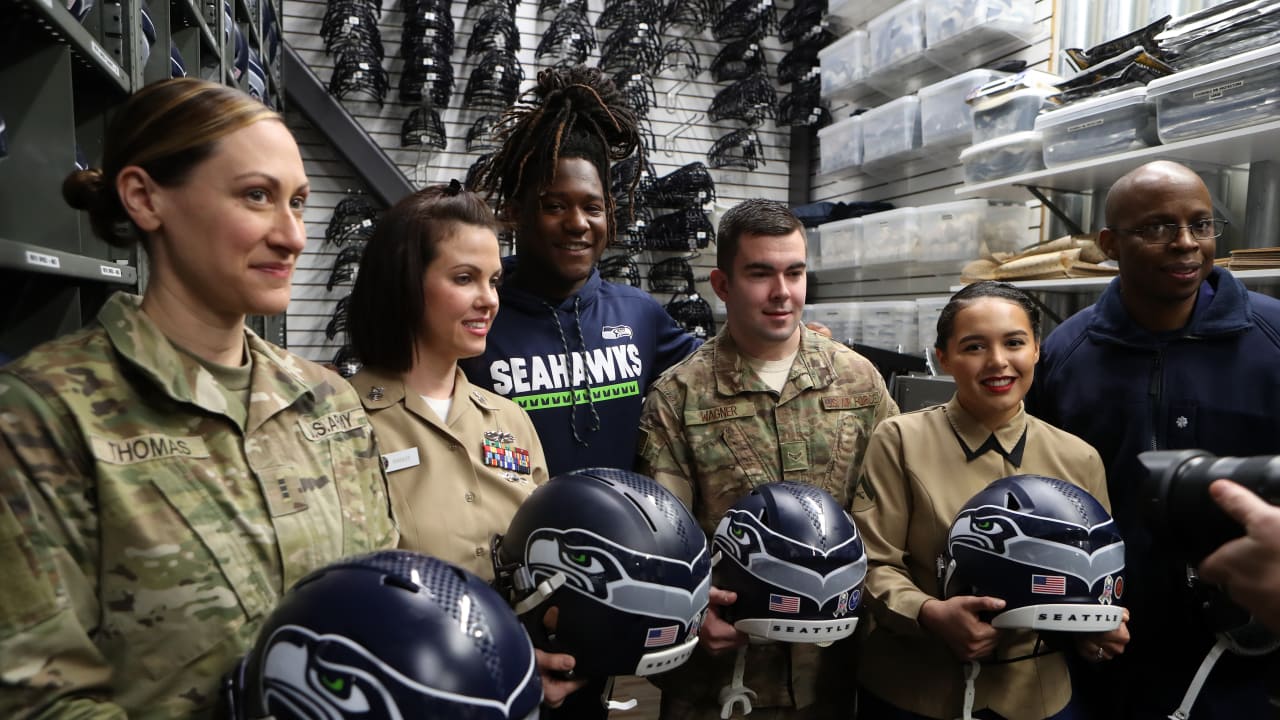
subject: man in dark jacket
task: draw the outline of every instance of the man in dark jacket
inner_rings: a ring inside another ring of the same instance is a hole
[[[1228,271],[1214,267],[1215,245],[1225,223],[1215,218],[1208,188],[1191,169],[1164,160],[1142,166],[1115,182],[1106,198],[1106,227],[1099,232],[1099,244],[1121,270],[1096,303],[1067,320],[1045,340],[1027,408],[1033,414],[1085,439],[1098,450],[1106,465],[1113,513],[1127,543],[1127,584],[1122,601],[1131,609],[1131,642],[1125,655],[1079,680],[1083,696],[1100,700],[1091,717],[1166,718],[1179,706],[1218,629],[1204,614],[1187,578],[1187,558],[1174,557],[1152,539],[1144,523],[1142,489],[1145,474],[1136,456],[1152,449],[1200,448],[1219,455],[1254,455],[1280,452],[1280,301],[1248,291]],[[1270,661],[1227,654],[1217,663],[1190,714],[1196,720],[1270,717],[1262,676]]]

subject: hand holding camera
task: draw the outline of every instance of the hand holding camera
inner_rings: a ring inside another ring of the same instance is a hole
[[[1280,633],[1280,506],[1280,456],[1217,457],[1200,450],[1150,451],[1138,456],[1148,472],[1145,490],[1147,522],[1156,536],[1172,545],[1192,564],[1197,564],[1201,580],[1224,587],[1232,601],[1252,613],[1253,617],[1274,632]]]
[[[1226,543],[1207,557],[1199,566],[1201,579],[1222,585],[1232,600],[1249,610],[1255,618],[1274,632],[1280,633],[1280,510],[1241,485],[1221,478],[1209,485],[1209,494],[1222,510],[1244,528],[1244,536]]]

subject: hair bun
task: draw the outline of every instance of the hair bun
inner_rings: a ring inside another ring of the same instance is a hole
[[[104,176],[101,170],[97,168],[73,171],[67,176],[62,185],[62,193],[65,200],[70,206],[78,210],[91,210],[100,205],[105,183]]]

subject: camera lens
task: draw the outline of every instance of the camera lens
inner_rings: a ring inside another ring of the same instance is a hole
[[[1145,518],[1154,538],[1159,542],[1170,544],[1177,553],[1192,562],[1197,562],[1222,544],[1243,534],[1243,528],[1225,514],[1209,496],[1208,487],[1215,479],[1226,478],[1245,486],[1272,504],[1280,503],[1280,456],[1218,457],[1201,450],[1146,451],[1138,456],[1148,474],[1144,484]]]

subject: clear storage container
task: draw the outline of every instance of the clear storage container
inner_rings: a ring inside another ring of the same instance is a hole
[[[826,270],[857,266],[861,261],[860,249],[863,226],[862,218],[851,218],[818,226],[819,242],[822,269]]]
[[[996,252],[1015,252],[1025,242],[1030,222],[1027,207],[1021,204],[996,203],[983,199],[975,199],[917,207],[919,229],[918,260],[930,262],[951,261],[962,263]]]
[[[866,78],[868,61],[868,33],[864,30],[854,30],[838,39],[818,52],[821,74],[821,95],[825,98],[829,98],[851,89]]]
[[[1271,121],[1280,117],[1280,46],[1273,45],[1151,81],[1147,87],[1148,100],[1155,105],[1159,139],[1164,143],[1216,133],[1240,127]]]
[[[868,111],[862,115],[863,151],[863,164],[871,165],[883,159],[901,155],[920,148],[921,144],[920,113],[920,102],[916,96],[910,95],[896,99]]]
[[[1024,88],[995,95],[976,98],[970,101],[973,119],[973,134],[972,139],[975,144],[981,143],[1015,133],[1034,130],[1037,115],[1043,110],[1054,106],[1048,99],[1049,90],[1037,88]]]
[[[868,22],[869,61],[866,83],[889,97],[895,97],[912,92],[943,73],[925,53],[926,41],[924,33],[924,0],[906,0]]]
[[[816,321],[825,325],[831,330],[833,339],[843,343],[855,343],[860,342],[859,304],[855,302],[845,302],[841,303],[821,303],[807,306],[804,316],[806,321]]]
[[[1043,134],[1043,154],[1046,167],[1054,167],[1073,162],[1132,150],[1159,144],[1152,106],[1147,103],[1145,86],[1079,102],[1051,111],[1042,113],[1036,118],[1035,129]]]
[[[862,116],[854,116],[834,123],[817,131],[819,142],[820,171],[825,174],[855,170],[864,163],[864,121]]]
[[[821,235],[817,227],[805,227],[806,251],[806,264],[809,271],[822,270],[822,263],[820,239]]]
[[[868,215],[861,218],[862,222],[859,265],[867,266],[912,261],[916,256],[916,251],[919,240],[919,228],[916,208],[908,207]]]
[[[920,351],[927,354],[932,353],[937,335],[937,322],[943,309],[949,301],[949,297],[940,297],[936,298],[916,298],[917,315],[918,341]]]
[[[929,54],[937,61],[968,66],[995,57],[1030,42],[1036,33],[1034,13],[1035,0],[931,0],[925,10],[925,33]]]
[[[923,0],[905,0],[866,23],[870,44],[869,69],[873,71],[892,66],[922,53],[925,48],[924,13]]]
[[[919,342],[917,308],[915,301],[881,301],[859,303],[858,311],[861,328],[861,344],[897,352],[915,353]]]
[[[883,12],[896,4],[899,0],[828,0],[827,7],[826,19],[834,28],[849,30],[865,25],[867,21]]]
[[[968,144],[972,141],[973,129],[972,109],[965,100],[970,92],[992,80],[1008,74],[985,69],[976,69],[922,88],[917,93],[920,103],[921,131],[921,142],[924,147],[938,146],[943,147]]]
[[[964,168],[965,182],[971,184],[980,183],[1044,169],[1042,146],[1042,136],[1039,132],[1027,131],[973,145],[960,153],[960,160]]]

